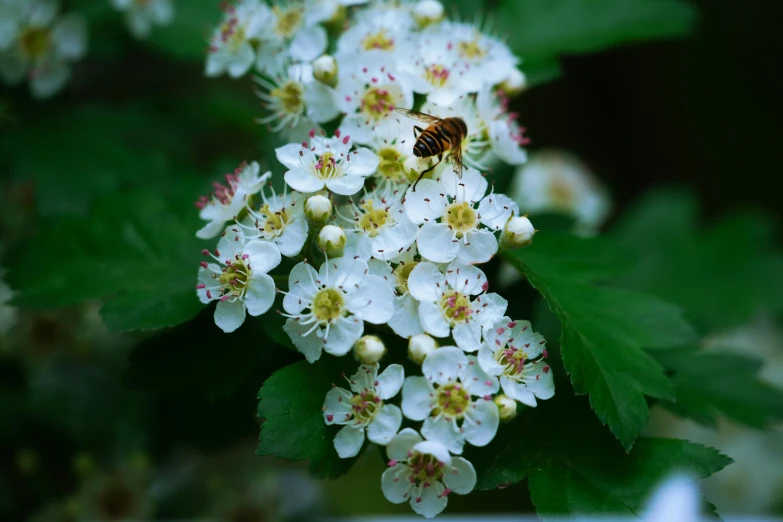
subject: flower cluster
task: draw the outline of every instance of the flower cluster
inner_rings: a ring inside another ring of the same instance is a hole
[[[310,364],[324,356],[344,356],[353,350],[360,366],[343,387],[335,385],[326,395],[323,410],[325,424],[342,426],[334,439],[335,450],[342,459],[358,455],[366,440],[386,447],[390,463],[380,482],[390,502],[409,502],[414,511],[430,518],[443,510],[451,493],[468,494],[477,482],[473,466],[461,456],[465,445],[485,446],[493,440],[501,421],[515,417],[518,402],[531,407],[555,393],[544,339],[526,321],[507,318],[507,300],[492,291],[482,266],[501,250],[527,246],[536,231],[514,201],[490,187],[482,171],[498,160],[514,166],[526,162],[524,133],[507,102],[524,88],[524,75],[516,68],[517,60],[502,41],[471,24],[447,21],[439,1],[376,1],[367,6],[345,7],[366,2],[351,0],[290,1],[273,7],[258,0],[244,0],[224,7],[223,19],[211,39],[205,74],[239,77],[254,68],[264,111],[261,121],[292,142],[275,149],[284,182],[282,193],[271,188],[271,172],[261,173],[258,163],[242,164],[196,204],[206,225],[196,234],[204,240],[220,236],[216,250],[204,250],[196,291],[204,304],[216,300],[215,323],[227,333],[239,328],[249,314],[255,316],[272,309],[277,294],[282,294],[283,329]],[[420,374],[406,376],[401,364],[380,365],[387,349],[382,338],[406,338],[410,360],[421,365]],[[427,115],[421,124],[396,108],[414,110],[414,94],[422,100],[415,109]],[[419,429],[401,429],[403,417],[421,423]],[[288,257],[287,274],[269,276]],[[451,128],[438,127],[444,118],[454,118]],[[336,130],[328,135],[318,125],[323,123]],[[438,149],[431,135],[443,137]]]

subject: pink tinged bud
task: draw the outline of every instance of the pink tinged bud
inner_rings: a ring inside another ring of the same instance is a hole
[[[397,465],[398,463],[399,462],[395,459],[388,461],[387,465],[389,466],[387,467],[393,467]]]
[[[332,414],[328,414],[327,417],[326,416],[328,422],[333,422],[334,419],[334,415]]]
[[[207,286],[205,284],[201,283],[196,286],[197,289],[203,289]]]

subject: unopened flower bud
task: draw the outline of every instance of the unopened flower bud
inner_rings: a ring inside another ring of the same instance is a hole
[[[521,70],[514,68],[509,71],[508,76],[498,86],[500,89],[507,97],[512,98],[517,96],[527,88],[527,80],[525,75]]]
[[[334,57],[330,55],[322,55],[312,63],[314,77],[323,84],[333,87],[337,84],[338,76],[338,65]]]
[[[412,14],[414,19],[421,28],[437,23],[443,20],[445,11],[442,3],[436,0],[420,0],[413,8]]]
[[[318,236],[318,244],[320,249],[330,258],[334,258],[342,256],[347,241],[347,237],[345,231],[339,227],[332,225],[326,225],[321,230]]]
[[[517,415],[517,402],[502,394],[495,397],[494,401],[498,408],[501,421],[510,421]]]
[[[437,348],[437,343],[433,338],[426,334],[418,334],[411,337],[409,341],[408,352],[409,358],[418,364],[421,364],[427,356]]]
[[[513,217],[509,219],[504,228],[501,238],[503,245],[508,248],[517,248],[527,246],[532,243],[533,237],[536,231],[529,219],[525,216]]]
[[[331,218],[332,210],[332,205],[329,199],[321,195],[316,195],[308,198],[305,203],[305,215],[310,222],[317,225],[323,225]]]
[[[361,364],[373,364],[379,362],[385,353],[386,349],[383,343],[377,336],[367,335],[359,339],[354,346],[355,355]]]

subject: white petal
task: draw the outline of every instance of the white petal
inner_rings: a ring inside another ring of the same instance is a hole
[[[379,397],[383,400],[387,400],[395,396],[400,390],[404,381],[404,370],[402,366],[398,364],[391,364],[377,377],[375,387]]]
[[[465,439],[471,444],[478,447],[487,446],[496,435],[499,424],[499,411],[497,405],[491,400],[479,399],[474,403],[475,407],[470,407],[466,413],[469,416],[470,422],[466,419],[463,425]]]
[[[333,95],[333,91],[326,86],[316,81],[314,81],[306,86],[304,100],[306,104],[308,117],[317,123],[322,123],[330,121],[339,115],[339,110],[335,102]]]
[[[452,465],[450,470],[445,472],[443,479],[445,485],[455,493],[463,495],[470,493],[474,488],[476,484],[477,478],[475,470],[471,463],[462,457],[454,457],[452,460]]]
[[[339,387],[335,387],[330,389],[325,398],[323,414],[325,423],[328,425],[335,424],[344,425],[352,418],[352,406],[348,399],[352,395],[349,391]]]
[[[435,264],[427,262],[419,262],[409,274],[408,283],[408,288],[411,295],[419,301],[432,302],[439,301],[443,293],[446,289],[446,277]]]
[[[466,201],[471,203],[480,201],[484,196],[486,192],[488,184],[485,178],[476,170],[465,165],[461,179],[456,175],[452,169],[448,169],[441,175],[440,180],[441,185],[447,190],[450,195],[456,195],[457,200],[461,202]]]
[[[291,56],[295,61],[310,62],[322,54],[326,50],[327,40],[327,35],[325,29],[319,25],[302,27],[295,35],[291,43],[290,50]]]
[[[361,449],[365,438],[364,427],[356,427],[352,425],[345,425],[337,434],[334,439],[334,446],[337,453],[340,458],[350,458],[356,456]]]
[[[301,251],[307,239],[309,227],[307,222],[303,215],[293,218],[285,227],[281,235],[276,238],[275,242],[279,249],[281,254],[287,257],[296,257]]]
[[[366,123],[366,117],[361,114],[353,114],[349,112],[347,116],[345,116],[340,124],[340,128],[345,134],[350,136],[355,143],[367,144],[371,142],[373,135],[372,127]]]
[[[410,475],[409,467],[405,464],[398,464],[385,470],[382,476],[381,485],[383,494],[386,499],[395,504],[399,504],[409,500],[409,490],[413,487],[408,478]]]
[[[81,16],[74,14],[70,14],[60,19],[53,29],[52,38],[59,58],[70,61],[76,60],[82,57],[86,51],[87,39],[87,25],[85,20]]]
[[[490,138],[492,146],[492,151],[504,162],[510,165],[523,165],[527,160],[527,154],[517,141],[513,140],[511,126],[505,121],[497,120],[490,123]]]
[[[345,176],[326,180],[326,185],[328,189],[337,194],[348,196],[355,194],[364,186],[364,178],[360,176],[347,175]]]
[[[537,404],[534,394],[522,383],[513,380],[505,376],[501,376],[500,381],[504,394],[510,398],[520,402],[531,407],[535,407]]]
[[[476,312],[475,319],[484,327],[490,328],[505,315],[508,305],[508,301],[496,293],[487,293],[476,298],[472,304]]]
[[[392,460],[403,461],[408,459],[408,454],[414,446],[422,441],[422,437],[414,430],[410,428],[405,428],[398,433],[389,443],[386,448],[387,456]]]
[[[252,46],[248,43],[246,41],[232,58],[228,65],[227,71],[230,77],[237,78],[245,74],[252,66],[255,60],[255,53]]]
[[[323,263],[320,268],[318,277],[320,281],[328,286],[336,287],[340,287],[348,291],[355,291],[355,287],[362,284],[368,269],[367,263],[359,259],[355,259],[343,257],[331,260],[327,263]]]
[[[406,378],[402,390],[402,410],[405,416],[411,420],[420,421],[428,417],[430,413],[433,400],[432,394],[432,390],[425,377],[417,376],[411,376]]]
[[[276,156],[279,162],[289,169],[295,169],[302,168],[301,158],[300,153],[303,152],[303,148],[301,144],[291,143],[275,149]]]
[[[483,285],[488,281],[483,271],[472,265],[467,265],[457,262],[453,262],[447,267],[446,276],[447,283],[454,289],[461,293],[471,295],[477,295],[483,292]]]
[[[68,66],[60,62],[50,61],[34,74],[30,82],[30,88],[34,97],[41,99],[47,98],[52,96],[62,89],[70,77],[70,70]]]
[[[293,189],[303,193],[311,193],[320,190],[324,187],[324,182],[308,171],[301,168],[294,168],[285,173],[284,178],[287,184]]]
[[[357,340],[361,337],[364,327],[363,321],[355,317],[341,318],[337,323],[333,324],[329,330],[328,337],[324,346],[324,350],[329,353],[336,356],[342,356],[349,352]]]
[[[205,288],[197,288],[197,294],[201,303],[206,304],[220,297],[216,292],[211,292],[211,297],[207,297],[206,293],[208,288],[215,285],[215,281],[212,277],[213,274],[220,273],[220,266],[214,263],[210,263],[207,268],[200,267],[198,271],[198,284],[205,284]]]
[[[442,385],[448,383],[455,382],[468,364],[468,360],[463,351],[455,347],[443,347],[436,350],[426,357],[422,365],[422,372],[429,381]]]
[[[400,410],[397,406],[390,404],[385,404],[375,416],[367,428],[367,436],[370,441],[376,444],[383,445],[387,445],[397,433],[402,423],[402,414]]]
[[[492,193],[481,200],[479,204],[478,211],[481,223],[496,231],[503,230],[508,220],[512,215],[519,216],[520,214],[518,205],[506,195]]]
[[[359,176],[368,176],[374,173],[379,165],[379,159],[376,153],[364,147],[359,147],[350,153],[350,159],[344,164],[348,167],[350,175]]]
[[[493,354],[494,353],[489,347],[486,340],[480,348],[478,354],[478,362],[482,369],[490,375],[495,376],[500,376],[503,372],[503,366],[496,361]]]
[[[435,337],[447,337],[451,332],[449,325],[443,315],[442,311],[436,303],[428,302],[419,302],[419,319],[422,327],[426,332]]]
[[[387,261],[393,259],[410,246],[416,239],[419,230],[417,225],[412,224],[404,215],[400,215],[401,219],[393,226],[382,228],[378,235],[372,242],[373,257]]]
[[[537,398],[544,400],[551,398],[555,392],[553,376],[551,369],[544,359],[531,363],[527,363],[523,371],[524,378],[528,388]]]
[[[470,394],[474,396],[483,397],[495,394],[500,388],[497,378],[486,373],[479,364],[476,356],[468,356],[468,365],[461,376],[461,380]]]
[[[369,261],[372,255],[372,242],[370,238],[366,236],[361,232],[348,229],[346,231],[347,235],[347,239],[343,254],[343,258],[357,258],[367,262]]]
[[[298,321],[289,318],[286,322],[283,329],[288,335],[297,350],[305,356],[308,362],[312,363],[318,360],[321,356],[323,348],[323,342],[321,338],[316,335],[318,330],[311,332],[308,336],[303,335],[310,329],[312,325],[302,325]]]
[[[203,227],[197,231],[196,236],[201,239],[210,239],[215,237],[224,230],[226,220],[219,220],[211,221]]]
[[[428,417],[425,419],[421,429],[421,434],[428,440],[437,442],[444,445],[451,453],[457,455],[462,454],[465,441],[464,436],[459,432],[452,420],[441,416],[436,418]]]
[[[481,324],[473,319],[467,323],[457,324],[452,331],[452,335],[457,346],[466,352],[471,353],[477,351],[481,345]]]
[[[266,274],[254,274],[252,278],[248,281],[245,297],[245,304],[248,313],[252,316],[257,316],[266,313],[274,303],[276,292],[275,284],[272,278]]]
[[[279,265],[281,261],[281,255],[279,249],[275,244],[259,240],[251,240],[245,246],[243,250],[244,254],[249,256],[247,260],[253,273],[258,274],[260,273],[265,274]]]
[[[387,322],[388,326],[398,335],[406,339],[424,332],[419,317],[419,302],[409,294],[405,294],[407,295],[394,297],[394,315]]]
[[[237,256],[241,256],[243,252],[244,240],[244,236],[238,226],[234,225],[229,225],[225,230],[225,232],[218,242],[217,249],[220,254],[218,257],[225,262],[234,260]]]
[[[414,512],[428,518],[433,518],[444,510],[448,502],[448,497],[443,495],[444,487],[440,481],[436,481],[426,488],[423,487],[419,498],[411,499],[410,504]]]
[[[467,232],[465,238],[467,242],[461,242],[459,246],[459,251],[457,259],[461,262],[466,264],[483,263],[487,262],[497,253],[498,247],[497,239],[493,233],[488,230],[482,229]]]
[[[446,263],[455,259],[460,252],[460,242],[455,239],[454,233],[447,225],[440,223],[427,223],[422,226],[417,238],[417,246],[420,254],[425,258],[431,261],[439,263]]]
[[[442,463],[451,466],[451,456],[446,448],[440,443],[433,441],[426,441],[426,440],[416,444],[412,449],[412,451],[431,455],[437,458]]]
[[[309,306],[309,301],[318,290],[314,281],[318,278],[318,274],[313,267],[306,263],[298,263],[291,271],[289,275],[289,293],[285,295],[283,302],[283,306],[286,312],[290,314],[297,314]]]
[[[406,192],[405,197],[404,209],[407,216],[414,224],[421,224],[442,217],[446,206],[448,202],[443,194],[445,189],[438,182],[428,179],[421,179],[416,187],[414,191],[412,187]]]
[[[217,326],[226,333],[230,333],[236,330],[243,324],[246,315],[245,304],[239,299],[218,302],[214,315],[214,319]]]

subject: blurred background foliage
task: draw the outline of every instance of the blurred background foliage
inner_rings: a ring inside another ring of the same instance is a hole
[[[256,395],[261,384],[275,371],[301,359],[277,344],[281,339],[276,321],[250,321],[230,337],[221,333],[194,297],[195,267],[204,244],[195,238],[199,218],[192,202],[241,160],[257,160],[280,179],[283,169],[273,158],[278,138],[253,121],[262,114],[251,80],[206,79],[202,72],[208,34],[219,18],[218,0],[178,0],[174,21],[143,42],[134,41],[107,0],[69,0],[62,7],[83,13],[89,22],[90,48],[65,91],[50,101],[32,101],[24,87],[0,90],[0,261],[15,293],[16,322],[0,339],[0,513],[4,519],[70,520],[209,516],[231,520],[263,520],[298,516],[290,492],[297,493],[305,509],[343,514],[408,511],[384,502],[377,480],[384,463],[372,448],[348,475],[319,485],[308,481],[306,465],[250,456],[258,431]],[[532,87],[513,102],[533,141],[531,151],[558,148],[576,154],[608,188],[615,206],[604,234],[613,242],[548,251],[545,239],[522,255],[525,266],[546,270],[549,262],[575,263],[588,280],[645,292],[679,305],[694,328],[692,349],[655,349],[644,355],[671,375],[676,401],[660,400],[648,432],[709,443],[738,462],[711,479],[712,498],[723,511],[783,512],[783,447],[771,424],[781,419],[783,404],[773,385],[783,386],[780,314],[783,309],[783,256],[780,247],[777,145],[781,140],[781,80],[774,67],[783,45],[777,26],[783,7],[763,0],[717,2],[673,0],[501,0],[481,3],[463,0],[443,3],[467,20],[481,15],[521,58]],[[587,443],[605,458],[622,450],[586,407],[586,398],[572,396],[567,375],[554,356],[559,393],[554,401],[501,432],[510,444],[496,457],[475,455],[491,469],[480,471],[481,493],[451,499],[450,512],[533,510],[524,485],[496,488],[528,476],[536,505],[556,513],[566,510],[541,482],[556,477],[578,483],[573,470],[558,463],[569,455],[528,455],[514,443],[531,435],[569,449],[568,431],[578,425]],[[655,472],[635,483],[623,466],[659,465],[665,459],[695,459],[707,450],[697,445],[660,446],[641,438],[632,458],[602,478],[585,502],[593,509],[622,489],[626,508],[640,505]],[[555,347],[561,324],[529,285],[518,282],[506,290],[514,317],[530,317]],[[571,226],[568,219],[551,216],[535,223],[546,233]],[[499,169],[491,175],[500,189],[508,187],[513,171]],[[556,472],[545,477],[527,472],[541,464],[541,458]],[[570,456],[587,470],[594,464],[584,452]],[[313,464],[318,475],[340,475],[335,471]],[[557,407],[577,413],[563,420]],[[551,251],[571,254],[552,260]]]

